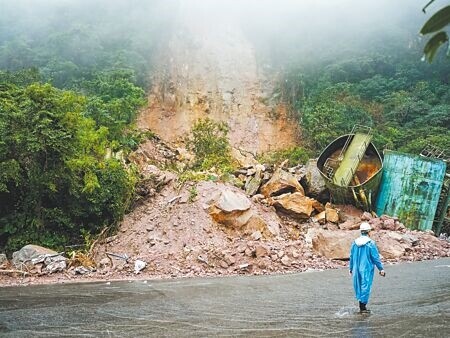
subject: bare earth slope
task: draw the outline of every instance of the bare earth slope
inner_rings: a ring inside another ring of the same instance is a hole
[[[138,123],[139,127],[151,129],[167,141],[174,141],[188,132],[197,119],[208,117],[215,120],[227,122],[230,128],[230,141],[233,146],[242,148],[253,153],[285,148],[293,145],[298,141],[299,131],[295,121],[290,120],[285,106],[274,92],[275,81],[273,77],[268,78],[257,65],[255,53],[251,45],[237,25],[233,25],[232,21],[223,22],[217,17],[188,20],[191,16],[185,13],[183,20],[162,50],[151,90],[148,99],[148,107],[141,112]]]

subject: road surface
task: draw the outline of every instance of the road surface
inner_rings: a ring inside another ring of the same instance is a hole
[[[353,337],[448,337],[450,330],[450,259],[386,266],[387,278],[376,276],[369,306],[372,310],[370,317],[358,314],[351,286],[351,281],[346,269],[273,276],[248,276],[202,279],[198,278],[164,281],[143,281],[14,287],[0,288],[0,337],[56,337],[69,336],[92,337],[201,337],[205,336],[286,337],[336,337],[340,336]]]

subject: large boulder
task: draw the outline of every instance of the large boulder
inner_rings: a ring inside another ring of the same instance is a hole
[[[224,212],[229,213],[236,212],[240,213],[249,210],[251,206],[251,201],[244,195],[227,189],[221,191],[219,197],[212,206],[212,207]]]
[[[33,259],[36,259],[40,257],[44,257],[47,255],[57,255],[56,251],[43,247],[36,245],[29,244],[23,247],[18,251],[14,252],[12,256],[12,262],[14,266],[19,267],[23,264],[31,264]]]
[[[319,200],[319,201],[323,201],[328,199],[329,195],[328,189],[325,185],[325,180],[321,175],[319,170],[317,167],[317,159],[310,159],[306,164],[304,169],[305,173],[304,178],[303,176],[302,182],[306,187],[306,193],[307,195]]]
[[[325,213],[326,221],[334,223],[339,223],[339,213],[338,209],[333,208],[330,203],[327,203],[325,206]]]
[[[353,240],[359,236],[359,231],[340,231],[324,230],[320,229],[315,231],[312,239],[312,243],[313,249],[321,255],[330,259],[349,259],[350,251]]]
[[[265,197],[269,197],[278,195],[283,194],[289,192],[298,192],[305,196],[303,188],[295,177],[290,173],[285,171],[280,168],[278,168],[268,182],[261,187],[261,192]]]
[[[246,193],[248,196],[252,196],[256,194],[257,193],[262,182],[262,170],[260,166],[257,166],[254,176],[250,176],[248,177],[245,185],[245,189]]]
[[[270,203],[274,206],[279,210],[298,218],[302,219],[306,219],[310,217],[315,209],[318,213],[324,211],[324,206],[317,201],[311,198],[305,196],[300,192],[296,192],[290,195],[290,193],[275,197],[270,200]]]
[[[228,189],[223,190],[211,200],[211,203],[208,208],[208,211],[213,220],[220,224],[224,225],[231,228],[244,230],[248,233],[259,231],[266,236],[275,235],[279,235],[279,224],[271,218],[267,219],[267,220],[259,215],[256,210],[252,209],[251,201],[241,192],[235,192]]]
[[[35,245],[26,245],[18,251],[14,252],[12,257],[12,261],[13,265],[17,268],[22,269],[23,265],[31,266],[36,265],[40,265],[44,267],[42,271],[48,273],[52,273],[65,270],[67,266],[67,259],[59,254],[55,251],[47,248]]]
[[[376,232],[371,236],[375,241],[380,254],[383,258],[388,259],[396,259],[402,257],[405,253],[407,247],[409,247],[409,243],[400,243],[404,241],[403,240],[402,236],[394,232],[387,231],[389,232]]]
[[[231,149],[231,156],[239,163],[240,167],[247,168],[254,166],[256,166],[258,163],[255,159],[253,155],[241,149],[237,149],[233,147]]]

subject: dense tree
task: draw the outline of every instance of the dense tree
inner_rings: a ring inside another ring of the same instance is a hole
[[[2,82],[0,93],[0,166],[1,170],[0,181],[0,244],[11,250],[31,241],[53,246],[61,246],[70,240],[79,242],[82,231],[95,232],[105,225],[117,221],[122,217],[129,202],[133,188],[133,177],[119,160],[104,157],[110,141],[108,139],[108,130],[105,126],[98,127],[94,120],[84,116],[87,98],[72,92],[59,90],[48,84],[35,83],[23,86]]]

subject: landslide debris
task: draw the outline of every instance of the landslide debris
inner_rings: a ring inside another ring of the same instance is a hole
[[[89,257],[93,258],[95,266],[71,265],[61,268],[64,272],[48,271],[41,266],[32,264],[32,258],[27,258],[26,270],[21,265],[1,258],[0,281],[3,285],[23,283],[59,282],[81,280],[146,278],[165,278],[221,275],[287,273],[334,268],[346,265],[352,240],[358,236],[360,221],[368,221],[375,230],[372,237],[376,242],[384,262],[415,261],[450,256],[450,243],[446,237],[436,238],[431,232],[410,231],[396,218],[383,215],[379,217],[347,205],[324,204],[312,197],[326,196],[325,188],[311,172],[311,165],[286,168],[284,163],[277,166],[258,163],[253,160],[241,158],[242,167],[237,170],[224,182],[213,172],[204,172],[192,177],[209,177],[206,181],[181,181],[177,170],[185,168],[191,157],[181,149],[176,149],[154,137],[129,157],[139,168],[143,178],[138,186],[139,197],[133,210],[124,218],[114,235],[99,237]],[[52,251],[43,253],[51,256],[57,254]]]

